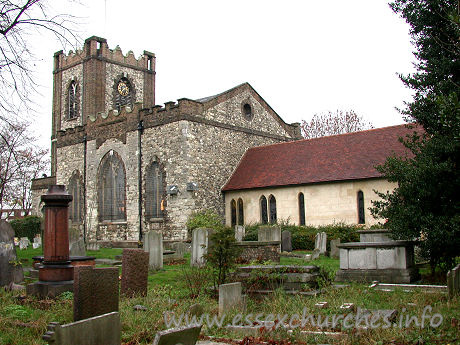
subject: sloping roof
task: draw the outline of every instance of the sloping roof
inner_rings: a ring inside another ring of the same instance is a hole
[[[222,190],[224,191],[315,183],[322,182],[363,179],[380,177],[381,175],[374,167],[383,163],[389,155],[404,155],[409,152],[398,139],[419,129],[410,129],[403,125],[394,126],[313,139],[296,141],[252,148],[245,153],[238,166]]]

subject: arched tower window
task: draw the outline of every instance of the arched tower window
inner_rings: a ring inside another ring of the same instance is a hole
[[[358,223],[361,224],[365,224],[365,219],[364,200],[364,196],[362,191],[358,191],[357,195],[358,213]]]
[[[238,225],[244,226],[244,216],[243,201],[240,197],[238,200]]]
[[[69,85],[67,91],[67,119],[73,119],[77,117],[78,116],[78,112],[77,91],[77,85],[76,81],[72,80]]]
[[[99,221],[126,221],[126,192],[125,188],[126,184],[125,169],[122,161],[118,154],[112,150],[106,154],[101,161],[98,176],[98,205]]]
[[[69,207],[69,219],[73,222],[82,222],[83,195],[82,180],[80,173],[77,171],[75,171],[69,181],[68,188],[68,192],[72,197],[72,201]]]
[[[165,190],[164,186],[165,176],[164,172],[162,171],[158,162],[152,162],[148,167],[146,171],[146,192],[145,199],[146,201],[145,214],[147,218],[158,218],[163,217],[165,208]]]
[[[231,207],[231,226],[234,227],[236,225],[237,221],[236,204],[235,200],[233,198],[230,205]]]
[[[132,104],[134,99],[133,91],[133,86],[129,80],[125,77],[122,77],[116,82],[115,87],[114,108],[120,110],[121,107],[126,105],[130,105]]]
[[[298,198],[299,216],[299,225],[306,225],[305,212],[305,206],[304,195],[303,193],[299,193]]]
[[[270,195],[269,200],[270,219],[270,223],[273,224],[277,222],[277,216],[276,201],[275,197],[272,195]]]
[[[263,194],[262,197],[260,199],[260,205],[261,223],[263,224],[267,224],[268,222],[267,202],[267,200],[265,196]]]

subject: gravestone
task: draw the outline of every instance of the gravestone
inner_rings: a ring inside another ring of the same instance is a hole
[[[198,228],[193,230],[192,235],[192,245],[191,266],[202,267],[206,262],[205,258],[203,257],[207,252],[208,248],[211,244],[210,237],[214,231],[211,229],[202,228]]]
[[[149,258],[149,254],[142,249],[123,249],[122,266],[121,294],[130,297],[137,295],[146,296],[147,292],[148,266]]]
[[[275,226],[262,226],[258,228],[258,241],[261,242],[265,242],[280,241],[281,243],[281,230],[279,227]]]
[[[121,345],[121,327],[119,313],[117,312],[112,312],[106,314],[78,321],[73,323],[62,325],[56,322],[53,322],[48,325],[48,331],[42,337],[42,339],[53,345]]]
[[[116,311],[118,311],[119,303],[119,285],[118,268],[94,268],[90,266],[78,266],[74,268],[74,300],[73,304],[74,316],[74,321],[80,320]]]
[[[0,220],[0,286],[7,286],[13,283],[17,283],[22,282],[24,277],[23,274],[22,266],[16,264],[18,260],[17,258],[16,249],[14,245],[14,231],[10,224],[4,220]]]
[[[154,340],[153,345],[175,345],[179,344],[186,345],[195,345],[198,339],[202,326],[203,325],[197,326],[192,326],[169,329],[164,331],[161,331],[157,333]]]
[[[454,269],[450,270],[447,275],[447,282],[448,294],[449,300],[453,298],[456,295],[460,294],[460,265],[457,265]]]
[[[100,250],[100,245],[98,243],[94,242],[91,242],[87,244],[87,250],[96,251]]]
[[[219,286],[219,316],[236,306],[240,306],[242,303],[242,287],[241,282],[234,282],[236,283],[223,284]]]
[[[337,245],[341,243],[341,240],[339,239],[332,239],[330,242],[330,257],[333,258],[338,259],[340,255],[340,251]]]
[[[318,250],[320,254],[325,254],[327,250],[326,248],[327,242],[327,234],[324,232],[320,232],[322,233],[317,233],[315,239],[315,250]]]
[[[42,240],[40,235],[38,234],[34,237],[33,244],[33,248],[35,249],[41,247],[42,243]]]
[[[19,243],[19,247],[21,250],[26,249],[27,249],[30,244],[30,242],[28,238],[26,237],[21,237]]]
[[[189,251],[188,246],[186,243],[182,242],[176,242],[171,245],[172,250],[175,251],[175,257],[179,258],[183,258],[185,254]]]
[[[155,270],[163,268],[163,242],[161,233],[156,231],[149,231],[145,236],[143,249],[149,254],[149,268]]]
[[[245,235],[245,227],[240,225],[236,225],[235,228],[235,237],[236,241],[240,242],[244,240],[243,239]]]
[[[282,232],[282,236],[281,249],[283,252],[292,252],[292,237],[291,232],[286,230]]]
[[[80,239],[72,243],[70,243],[69,248],[69,255],[72,256],[84,256],[86,255],[86,251],[85,244],[83,239]]]

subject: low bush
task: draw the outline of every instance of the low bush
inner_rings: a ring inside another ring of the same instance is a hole
[[[197,228],[206,228],[219,229],[224,226],[224,219],[218,214],[212,210],[203,210],[205,211],[194,212],[190,215],[188,219],[186,225],[190,236],[192,231]]]
[[[12,220],[10,223],[13,228],[15,232],[15,237],[28,237],[31,242],[36,234],[41,234],[41,224],[42,218],[37,216],[26,216],[26,217],[19,219]]]
[[[349,225],[342,223],[320,226],[316,227],[312,226],[297,226],[283,222],[283,223],[277,225],[281,227],[281,232],[286,230],[291,232],[292,240],[292,246],[294,250],[313,250],[315,245],[315,237],[318,232],[326,232],[328,241],[327,242],[329,247],[329,240],[334,239],[340,239],[342,243],[345,242],[354,242],[359,241],[359,236],[356,231],[362,228],[357,225]],[[244,239],[246,241],[257,241],[258,234],[257,236],[258,228],[263,224],[253,224],[246,226],[246,233]]]

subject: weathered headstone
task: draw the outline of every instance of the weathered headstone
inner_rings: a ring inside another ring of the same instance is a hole
[[[143,251],[143,249],[123,249],[122,268],[121,293],[126,296],[131,297],[137,295],[145,296],[147,293],[148,265],[149,259],[149,254]]]
[[[236,306],[240,306],[242,303],[242,287],[241,282],[234,282],[236,283],[223,284],[219,286],[219,316]]]
[[[192,236],[192,249],[191,262],[191,266],[195,266],[199,267],[204,265],[206,261],[203,256],[207,253],[208,248],[211,244],[210,241],[210,237],[213,231],[212,229],[201,228],[193,229]]]
[[[154,340],[153,345],[175,345],[179,344],[186,345],[195,345],[198,339],[202,326],[203,325],[197,326],[192,326],[169,329],[164,331],[161,331],[157,333]]]
[[[235,239],[239,242],[243,241],[243,239],[245,235],[245,227],[240,225],[236,225],[235,228]]]
[[[118,268],[94,268],[90,266],[78,266],[74,268],[74,321],[80,320],[111,312],[118,311],[119,303],[119,285]]]
[[[292,252],[292,237],[291,232],[286,230],[282,232],[282,236],[281,249],[283,252]]]
[[[261,242],[281,241],[281,229],[277,226],[262,226],[258,228],[258,241]]]
[[[100,250],[100,245],[98,243],[94,242],[91,242],[87,244],[87,250],[96,251]]]
[[[320,253],[319,249],[315,249],[311,255],[311,260],[315,260],[319,258],[320,254]]]
[[[19,243],[19,247],[21,250],[26,249],[27,249],[30,244],[30,242],[28,238],[26,237],[21,237]]]
[[[339,239],[332,239],[330,242],[330,257],[333,258],[338,259],[340,255],[340,251],[337,245],[341,243],[341,240]]]
[[[0,286],[7,286],[12,283],[18,283],[22,281],[24,277],[23,275],[22,266],[17,264],[17,260],[16,249],[14,245],[14,231],[10,224],[4,220],[0,220]]]
[[[117,312],[112,312],[106,314],[78,321],[73,323],[62,325],[56,322],[53,322],[48,325],[48,330],[42,338],[49,343],[55,345],[121,345],[121,329],[119,313]]]
[[[460,294],[460,265],[457,265],[454,269],[450,270],[447,274],[447,281],[448,295],[449,299],[451,299],[456,295]]]
[[[186,243],[182,242],[176,242],[171,245],[172,250],[176,251],[175,252],[174,256],[177,258],[183,258],[185,254],[189,251],[188,246]]]
[[[156,270],[163,268],[163,242],[161,233],[156,231],[150,231],[145,235],[144,244],[144,251],[149,254],[149,268]]]
[[[325,254],[327,250],[326,248],[327,242],[327,234],[324,232],[320,232],[322,233],[317,233],[315,239],[315,250],[318,249],[320,254]]]
[[[83,239],[80,239],[72,243],[70,243],[69,248],[69,255],[72,256],[85,256],[86,254],[86,249],[85,244]]]
[[[204,309],[201,304],[196,303],[198,304],[192,304],[194,305],[190,306],[188,313],[191,315],[189,316],[194,316],[199,317],[204,313]]]

